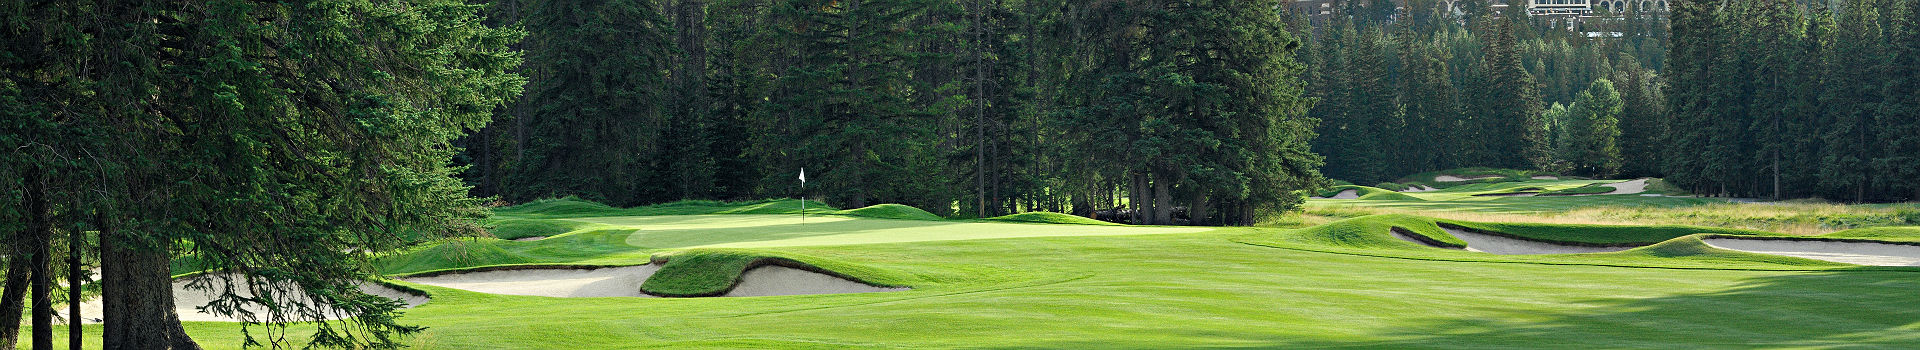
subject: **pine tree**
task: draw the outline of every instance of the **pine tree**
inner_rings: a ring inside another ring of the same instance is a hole
[[[697,114],[687,116],[693,123],[670,124],[665,102],[676,98],[668,91],[670,60],[674,55],[671,27],[657,3],[647,0],[601,0],[573,2],[537,2],[528,17],[529,41],[543,45],[532,52],[526,69],[533,83],[522,103],[529,104],[518,117],[527,125],[524,156],[508,189],[508,198],[515,201],[572,195],[622,206],[662,201],[677,197],[679,193],[655,189],[647,184],[677,183],[683,180],[666,176],[661,162],[670,154],[667,149],[692,140],[667,140],[666,135],[695,135],[696,130],[665,131],[671,126],[697,128]]]
[[[1827,64],[1828,88],[1822,98],[1828,120],[1822,138],[1824,143],[1819,182],[1827,193],[1858,202],[1867,200],[1874,180],[1871,162],[1880,149],[1873,116],[1879,109],[1886,68],[1883,36],[1878,6],[1870,0],[1855,0],[1849,4],[1844,16],[1839,18],[1836,39],[1824,58]]]
[[[1890,21],[1889,60],[1886,64],[1885,83],[1881,95],[1884,99],[1876,116],[1876,128],[1881,134],[1879,156],[1873,159],[1877,177],[1885,181],[1885,186],[1897,196],[1904,195],[1908,201],[1920,200],[1920,1],[1906,0],[1898,3]]]
[[[1568,112],[1565,136],[1566,154],[1573,174],[1595,178],[1607,178],[1616,174],[1621,164],[1621,154],[1617,142],[1622,133],[1619,127],[1618,116],[1622,114],[1623,104],[1621,98],[1610,80],[1600,79],[1593,82],[1588,89],[1579,94],[1573,107]]]
[[[1540,112],[1542,107],[1538,90],[1532,77],[1522,65],[1518,50],[1515,20],[1504,20],[1495,25],[1495,37],[1488,45],[1483,65],[1488,78],[1480,89],[1484,106],[1478,121],[1476,137],[1486,143],[1481,159],[1489,166],[1513,168],[1536,168],[1552,160]]]

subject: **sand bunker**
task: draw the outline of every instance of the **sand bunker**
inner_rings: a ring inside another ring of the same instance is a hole
[[[660,269],[658,265],[648,265],[587,269],[515,269],[453,273],[430,276],[401,278],[408,282],[494,294],[558,297],[652,297],[641,291],[640,285]]]
[[[658,264],[636,266],[584,269],[514,269],[470,272],[402,278],[408,282],[494,294],[558,297],[656,297],[643,292],[639,287],[660,269]],[[907,290],[908,288],[877,287],[820,273],[786,267],[769,265],[751,269],[743,273],[735,287],[723,296],[730,297],[881,292]]]
[[[1531,179],[1536,180],[1558,180],[1559,178],[1555,176],[1532,176]]]
[[[1433,180],[1440,182],[1461,182],[1493,178],[1499,178],[1504,177],[1499,175],[1484,175],[1465,178],[1449,175],[1439,175]]]
[[[1476,194],[1472,196],[1480,197],[1529,197],[1536,196],[1540,193],[1530,191],[1528,192],[1520,192],[1498,193],[1494,193]]]
[[[1796,257],[1860,265],[1881,266],[1920,266],[1920,246],[1867,242],[1810,240],[1750,239],[1714,237],[1701,239],[1703,242],[1716,248],[1766,254]]]
[[[1309,197],[1315,199],[1355,199],[1359,198],[1357,190],[1351,189],[1347,189],[1349,190],[1344,190],[1331,197]]]
[[[751,269],[742,274],[740,281],[733,289],[721,296],[730,297],[829,294],[883,292],[908,290],[908,288],[897,288],[879,287],[824,274],[781,266],[768,265]]]
[[[1465,250],[1470,251],[1502,255],[1567,254],[1615,252],[1631,249],[1634,247],[1608,247],[1580,246],[1529,240],[1473,232],[1450,227],[1442,226],[1443,231],[1467,243]],[[1396,231],[1391,233],[1396,238],[1432,247],[1452,249],[1456,248],[1439,246],[1423,238]]]
[[[241,322],[239,318],[200,312],[197,308],[206,305],[224,291],[223,284],[234,283],[235,293],[243,297],[254,297],[254,293],[246,289],[244,277],[236,274],[217,275],[202,275],[175,280],[172,285],[175,307],[181,321],[230,322]],[[428,297],[407,292],[373,283],[361,282],[358,287],[367,294],[398,300],[404,303],[403,309],[418,306],[429,301]],[[288,282],[271,287],[273,292],[282,305],[313,304],[313,300],[298,292],[297,288]],[[103,310],[102,301],[97,298],[80,304],[83,325],[100,323]],[[203,291],[189,288],[188,284],[199,279],[213,279],[212,290]],[[256,318],[266,317],[267,308],[257,305],[245,305],[242,309],[253,312]],[[333,310],[327,320],[343,319],[352,316],[340,310]],[[57,307],[56,314],[63,314],[67,307]],[[67,319],[62,315],[57,319]]]
[[[1630,181],[1619,182],[1615,183],[1603,184],[1601,186],[1614,188],[1614,191],[1605,194],[1636,194],[1644,192],[1647,186],[1648,179],[1643,178]]]
[[[513,239],[513,241],[518,241],[522,242],[531,241],[535,241],[545,239],[548,237],[546,236],[534,236],[532,237],[526,237]]]
[[[1415,186],[1410,186],[1406,189],[1399,192],[1428,192],[1435,191],[1439,190],[1439,189],[1423,185],[1413,185]]]

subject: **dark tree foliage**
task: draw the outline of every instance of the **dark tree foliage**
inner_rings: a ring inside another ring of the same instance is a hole
[[[1814,196],[1858,202],[1920,200],[1920,190],[1915,190],[1914,131],[1920,131],[1920,119],[1913,116],[1920,99],[1914,97],[1914,22],[1911,1],[1855,0],[1832,12],[1819,5],[1776,0],[1726,4],[1707,1],[1677,1],[1673,22],[1674,43],[1669,62],[1670,100],[1674,113],[1663,155],[1670,182],[1700,193],[1748,197],[1788,198]]]
[[[1407,174],[1470,166],[1484,166],[1569,171],[1568,151],[1558,147],[1551,135],[1572,130],[1551,129],[1542,114],[1555,103],[1577,111],[1576,98],[1596,80],[1615,79],[1623,96],[1619,125],[1646,138],[1619,141],[1621,147],[1657,148],[1667,116],[1661,98],[1660,74],[1652,69],[1664,55],[1665,26],[1658,14],[1636,13],[1583,26],[1582,31],[1619,31],[1622,37],[1588,37],[1548,18],[1500,15],[1473,9],[1486,3],[1458,2],[1468,12],[1455,14],[1439,2],[1412,1],[1403,16],[1383,21],[1367,15],[1333,15],[1322,28],[1313,28],[1300,58],[1307,66],[1308,94],[1320,101],[1309,114],[1322,121],[1313,144],[1315,152],[1328,157],[1324,171],[1329,177],[1359,183],[1390,181]],[[1622,167],[1633,164],[1641,176],[1659,176],[1658,158],[1623,153]]]
[[[452,174],[453,139],[489,122],[492,112],[518,93],[523,80],[508,71],[521,57],[506,48],[520,33],[482,25],[481,6],[457,1],[331,1],[293,4],[244,1],[157,2],[102,2],[56,1],[21,9],[8,2],[7,29],[28,34],[7,38],[8,54],[0,82],[0,100],[6,100],[0,143],[8,145],[4,172],[22,176],[6,183],[5,202],[30,204],[10,215],[28,216],[27,238],[9,243],[33,250],[35,332],[47,332],[49,262],[62,246],[68,255],[83,254],[93,246],[52,241],[54,229],[98,232],[105,318],[102,345],[107,349],[198,348],[180,327],[171,292],[171,269],[176,256],[192,256],[184,266],[245,275],[232,283],[194,283],[216,295],[206,310],[267,324],[265,337],[248,336],[248,343],[302,341],[322,347],[388,347],[422,328],[397,323],[394,301],[361,292],[356,286],[371,274],[361,251],[385,251],[424,239],[478,233],[473,221],[486,213]],[[235,293],[250,290],[304,295],[329,305],[278,302],[264,312],[246,312],[240,306],[269,302]],[[309,324],[316,331],[304,339],[287,339],[286,322],[331,317],[338,309],[361,317]],[[50,347],[43,334],[35,334],[35,348]]]

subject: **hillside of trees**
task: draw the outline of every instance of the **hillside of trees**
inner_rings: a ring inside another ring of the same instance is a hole
[[[1473,166],[1545,170],[1590,177],[1657,176],[1660,172],[1658,155],[1666,111],[1659,71],[1665,63],[1666,32],[1659,14],[1633,12],[1616,19],[1590,20],[1569,32],[1565,23],[1546,18],[1490,15],[1490,10],[1471,11],[1457,16],[1433,6],[1433,2],[1414,1],[1409,6],[1428,9],[1395,17],[1352,2],[1322,23],[1294,26],[1310,39],[1300,58],[1309,67],[1308,92],[1319,101],[1309,115],[1321,121],[1312,150],[1328,159],[1323,171],[1328,177],[1363,184],[1391,181],[1406,174]],[[1617,37],[1588,38],[1583,31],[1622,33]]]
[[[1663,169],[1671,182],[1697,193],[1770,198],[1817,197],[1854,202],[1920,200],[1920,12],[1920,0],[1851,0],[1836,8],[1785,0],[1754,0],[1726,4],[1710,1],[1681,1],[1674,3],[1671,28],[1674,43],[1667,75],[1673,113]]]
[[[1129,204],[1142,223],[1173,223],[1173,207],[1184,207],[1196,223],[1249,223],[1256,212],[1288,208],[1302,200],[1292,192],[1321,184],[1320,158],[1307,149],[1314,128],[1295,51],[1301,45],[1272,0],[1155,1],[859,0],[641,0],[568,2],[504,0],[490,8],[494,22],[525,27],[527,93],[494,123],[466,141],[465,176],[479,196],[497,196],[510,202],[571,195],[622,206],[696,198],[731,199],[804,196],[850,207],[901,202],[944,215],[991,216],[1038,210],[1084,214]],[[804,167],[810,180],[804,195],[795,176]]]

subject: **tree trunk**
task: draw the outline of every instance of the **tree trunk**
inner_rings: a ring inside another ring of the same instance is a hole
[[[1212,224],[1209,215],[1209,196],[1204,192],[1198,194],[1190,206],[1189,217],[1190,215],[1190,225],[1198,226]]]
[[[1129,197],[1131,203],[1134,208],[1132,215],[1134,218],[1132,224],[1139,225],[1146,225],[1153,224],[1150,213],[1152,209],[1148,187],[1146,182],[1145,175],[1140,173],[1134,173],[1132,176],[1133,187]]]
[[[197,345],[184,332],[174,311],[171,283],[168,269],[170,257],[165,244],[144,244],[135,237],[118,233],[103,222],[100,226],[102,252],[102,281],[104,324],[102,344],[104,350],[198,349]]]
[[[10,257],[8,263],[4,293],[0,293],[0,349],[10,350],[15,348],[18,340],[18,333],[24,308],[23,299],[28,288],[31,277],[31,270],[28,265],[31,259],[21,255],[22,249],[9,249]]]
[[[51,269],[50,252],[52,230],[51,211],[47,198],[45,174],[39,169],[30,169],[23,178],[26,183],[27,190],[25,196],[29,225],[27,234],[29,237],[23,243],[28,244],[30,255],[32,315],[32,343],[34,349],[52,349],[52,340]]]
[[[68,289],[68,307],[67,318],[68,330],[68,349],[81,349],[83,341],[82,315],[80,308],[82,297],[82,277],[85,272],[82,263],[82,257],[84,250],[84,238],[80,227],[76,225],[69,230],[68,257],[67,261],[68,269],[67,283]]]
[[[1170,179],[1165,176],[1156,176],[1153,180],[1154,221],[1158,224],[1165,225],[1169,225],[1173,224],[1171,213],[1172,211],[1172,201],[1170,187]]]

